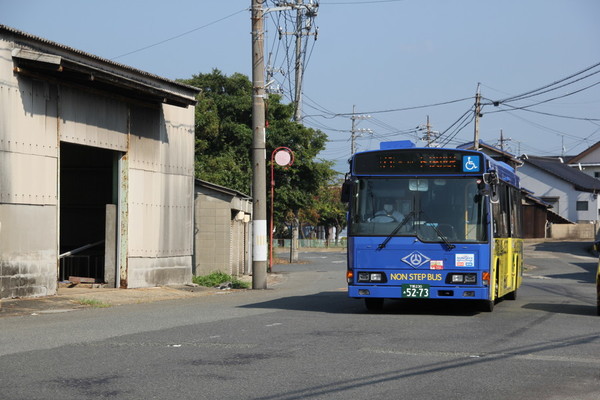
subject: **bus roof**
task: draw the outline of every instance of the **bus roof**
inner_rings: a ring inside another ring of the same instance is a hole
[[[406,141],[380,142],[380,150],[372,150],[356,153],[352,158],[350,168],[353,175],[387,176],[392,175],[410,176],[423,175],[456,175],[461,176],[480,175],[491,170],[495,170],[500,180],[519,188],[519,179],[514,169],[504,162],[495,160],[481,151],[449,148],[429,148],[416,147],[412,142]],[[469,162],[477,163],[477,167],[471,169],[467,167]],[[416,155],[411,159],[410,154]]]

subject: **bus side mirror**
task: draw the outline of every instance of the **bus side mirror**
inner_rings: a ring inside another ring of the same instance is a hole
[[[499,201],[498,186],[497,184],[494,184],[490,185],[490,201],[493,203],[498,203]]]
[[[354,182],[350,181],[351,180],[347,180],[342,184],[341,195],[341,202],[346,203],[350,201],[352,190],[354,186]]]
[[[491,203],[499,203],[499,195],[498,190],[500,181],[498,176],[495,170],[491,170],[490,172],[483,175],[483,179],[485,183],[486,189],[480,190],[480,194],[481,192],[486,191],[485,195],[489,195]]]
[[[494,203],[498,203],[499,201],[498,186],[497,184],[484,184],[479,187],[477,195],[480,197],[485,196],[489,196],[491,202]]]

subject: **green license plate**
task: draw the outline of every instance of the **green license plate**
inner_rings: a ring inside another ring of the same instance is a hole
[[[402,284],[402,298],[429,298],[430,294],[430,285],[426,284]]]

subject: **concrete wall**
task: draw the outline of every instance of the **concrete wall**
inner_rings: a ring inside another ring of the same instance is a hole
[[[251,205],[250,199],[242,198],[232,193],[227,193],[196,185],[195,212],[195,248],[194,271],[195,275],[205,275],[217,271],[227,273],[236,276],[248,273],[248,267],[250,260],[249,240]]]
[[[595,238],[596,224],[586,223],[580,224],[552,224],[550,228],[550,237],[554,239],[576,239],[589,240],[593,241]]]

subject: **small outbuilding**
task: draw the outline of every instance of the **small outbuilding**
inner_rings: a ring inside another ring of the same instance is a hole
[[[206,275],[217,271],[236,276],[249,274],[251,269],[251,232],[252,200],[249,196],[237,191],[202,180],[196,179],[195,184],[194,275]]]
[[[199,89],[172,81],[4,26],[0,24],[0,298],[50,295],[56,293],[58,281],[74,277],[124,288],[187,283],[191,280],[193,251],[194,171],[194,107]]]

